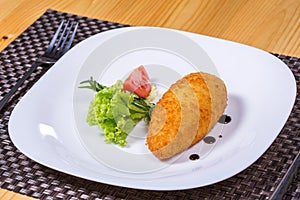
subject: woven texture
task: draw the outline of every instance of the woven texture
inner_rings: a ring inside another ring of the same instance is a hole
[[[204,187],[188,190],[164,192],[139,190],[113,186],[82,179],[53,170],[31,160],[21,153],[13,144],[8,135],[8,122],[11,112],[16,104],[26,92],[48,69],[38,68],[25,83],[16,94],[13,99],[9,102],[0,114],[0,187],[41,199],[163,199],[267,199],[277,194],[279,185],[284,179],[286,174],[289,170],[300,151],[300,101],[298,93],[294,107],[290,116],[282,131],[271,146],[263,156],[258,159],[254,164],[235,176],[219,183]],[[37,57],[43,53],[46,48],[60,21],[67,18],[78,21],[80,25],[76,37],[75,44],[93,35],[104,31],[126,26],[127,25],[93,19],[60,12],[52,10],[48,10],[43,15],[12,43],[0,53],[0,99],[4,96],[31,65]],[[280,59],[288,65],[294,74],[297,81],[297,88],[299,92],[300,80],[300,59],[281,55],[273,55]],[[290,181],[283,199],[300,199],[299,171]]]

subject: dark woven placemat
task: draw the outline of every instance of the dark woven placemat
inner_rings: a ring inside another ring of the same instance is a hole
[[[247,169],[233,177],[219,183],[204,187],[189,190],[164,192],[140,190],[112,186],[82,179],[50,169],[31,160],[18,151],[9,138],[7,125],[11,112],[18,101],[35,82],[45,73],[47,69],[38,68],[17,93],[0,114],[0,187],[41,199],[106,199],[266,199],[273,198],[295,199],[300,198],[299,170],[297,166],[300,162],[295,162],[300,151],[300,101],[298,93],[294,108],[285,126],[275,141],[263,156]],[[44,14],[21,35],[5,49],[0,54],[0,99],[5,95],[39,55],[43,53],[59,22],[63,19],[69,18],[78,21],[80,25],[76,37],[75,44],[97,33],[108,30],[126,26],[126,25],[83,17],[51,10],[47,10]],[[281,55],[274,55],[286,63],[296,76],[298,92],[300,84],[300,59]]]

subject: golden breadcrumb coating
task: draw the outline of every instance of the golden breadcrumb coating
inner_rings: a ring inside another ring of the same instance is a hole
[[[153,110],[147,136],[147,144],[149,149],[157,158],[162,159],[169,158],[185,150],[202,139],[215,124],[222,114],[227,104],[227,94],[225,85],[221,79],[213,75],[201,72],[189,74],[176,82],[170,88],[157,103],[155,108]]]

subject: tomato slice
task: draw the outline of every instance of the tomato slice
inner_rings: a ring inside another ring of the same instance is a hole
[[[124,82],[123,85],[123,90],[125,90],[134,93],[140,97],[145,98],[147,98],[149,95],[151,91],[151,86],[150,82],[149,77],[143,65],[141,65],[132,72]]]

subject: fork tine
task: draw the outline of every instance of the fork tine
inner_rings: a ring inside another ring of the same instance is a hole
[[[68,37],[68,35],[70,31],[70,28],[68,31],[66,35],[65,34],[66,30],[67,31],[69,24],[69,20],[68,20],[63,30],[63,32],[62,32],[58,42],[57,41],[56,48],[53,50],[57,49],[55,50],[59,50],[55,53],[61,53],[61,49],[63,48],[65,41]]]
[[[62,21],[59,26],[56,32],[55,33],[55,34],[52,39],[46,51],[44,52],[47,54],[49,54],[52,50],[54,46],[56,40],[58,36],[65,21],[66,20],[62,20]]]
[[[71,37],[63,52],[63,54],[67,52],[65,51],[68,51],[69,47],[70,48],[75,36],[77,29],[78,25],[78,21],[75,26]],[[70,29],[71,31],[71,28]]]
[[[69,36],[71,30],[73,26],[74,22],[72,22],[67,32],[63,41],[62,42],[62,43],[59,48],[59,52],[60,54],[65,51],[63,51],[63,50],[66,42]],[[68,22],[69,24],[69,21]],[[67,29],[67,26],[66,27]]]
[[[60,36],[59,40],[53,48],[50,53],[51,55],[51,57],[59,58],[65,53],[69,50],[73,41],[77,30],[78,24],[77,22],[74,28],[74,26],[75,22],[71,22],[68,20]],[[70,34],[73,28],[74,29],[71,36],[70,35]],[[66,43],[67,41],[67,45],[65,45]]]

